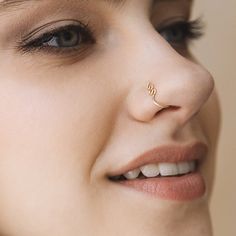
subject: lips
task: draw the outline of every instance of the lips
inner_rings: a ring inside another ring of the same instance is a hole
[[[201,163],[206,157],[208,150],[207,145],[201,142],[196,142],[185,146],[169,145],[158,147],[144,153],[139,156],[129,163],[118,170],[109,174],[109,179],[123,187],[127,187],[137,191],[142,192],[151,196],[168,200],[186,201],[198,198],[204,195],[205,191],[205,183],[203,177],[199,171],[199,167]],[[172,176],[163,176],[162,173],[154,177],[146,177],[141,174],[137,178],[131,179],[120,178],[120,176],[124,176],[128,173],[132,173],[132,171],[140,169],[151,164],[160,165],[160,167],[168,163],[172,165],[180,166],[184,162],[193,162],[197,163],[197,167],[195,169],[188,173]]]

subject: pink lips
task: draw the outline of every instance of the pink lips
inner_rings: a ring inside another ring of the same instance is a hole
[[[182,176],[172,177],[159,177],[143,179],[125,180],[116,182],[122,185],[155,197],[170,200],[184,201],[193,200],[200,197],[204,194],[206,189],[204,180],[202,176],[198,170],[197,171]],[[139,156],[134,160],[130,163],[121,169],[112,174],[112,176],[121,175],[131,170],[133,170],[147,164],[165,162],[172,162],[176,163],[185,161],[198,160],[198,164],[206,157],[208,149],[206,145],[200,142],[196,142],[187,146],[164,146],[153,149]]]

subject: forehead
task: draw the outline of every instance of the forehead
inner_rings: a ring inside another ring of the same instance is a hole
[[[4,5],[15,4],[20,3],[35,2],[50,1],[56,1],[54,0],[0,0],[0,4]],[[123,3],[129,0],[101,0],[99,1],[103,1],[116,4]],[[81,2],[85,2],[90,0],[73,0],[73,2],[77,2],[75,1]]]
[[[34,2],[51,1],[56,1],[54,0],[0,0],[0,4],[3,5],[20,4],[21,2],[21,4],[25,3]],[[103,1],[108,3],[117,4],[122,4],[131,0],[95,0],[98,1]],[[177,0],[152,0],[154,2],[166,2],[166,3],[170,2],[179,1]],[[73,0],[73,2],[87,2],[90,0]],[[192,0],[184,0],[188,2],[192,2]],[[139,1],[143,1],[145,0],[141,0]],[[150,1],[150,0],[146,0],[149,1]]]
[[[100,2],[106,3],[110,5],[115,5],[113,6],[118,7],[134,0],[0,0],[0,13],[3,12],[7,12],[11,10],[22,6],[23,7],[27,7],[28,4],[38,4],[42,3],[53,4],[64,4],[62,5],[69,4],[76,4],[76,3],[85,5],[89,3],[90,5],[93,4],[97,4]],[[161,4],[161,3],[166,5],[175,3],[179,5],[186,5],[191,6],[193,1],[194,0],[135,0],[137,3],[146,2],[151,5],[155,4]]]

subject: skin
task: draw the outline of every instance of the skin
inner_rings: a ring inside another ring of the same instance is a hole
[[[103,235],[177,236],[211,236],[212,232],[208,205],[213,185],[215,158],[220,122],[220,110],[213,78],[208,71],[198,64],[186,48],[175,49],[158,34],[154,27],[173,17],[189,18],[192,2],[185,0],[159,2],[152,6],[151,1],[130,0],[118,6],[104,1],[90,1],[86,3],[78,1],[45,1],[41,3],[29,3],[0,12],[1,23],[0,28],[0,152],[1,159],[0,168],[0,235],[15,236],[48,236]],[[135,191],[124,190],[108,180],[106,176],[110,171],[114,171],[143,152],[158,146],[169,144],[184,145],[196,140],[200,140],[209,146],[209,153],[201,169],[208,188],[203,198],[185,202],[170,201],[151,197]],[[97,40],[96,45],[90,46],[78,56],[78,53],[56,54],[43,52],[23,53],[18,51],[15,46],[20,34],[25,35],[35,28],[54,20],[81,17],[83,21],[88,18],[94,30]],[[160,111],[151,101],[145,90],[148,81],[152,81],[158,88],[158,100],[175,108]]]

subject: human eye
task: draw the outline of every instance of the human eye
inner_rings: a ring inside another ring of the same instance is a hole
[[[94,44],[95,42],[92,31],[88,28],[90,27],[76,20],[59,20],[61,21],[52,22],[42,26],[34,30],[20,41],[18,44],[18,49],[24,53],[40,52],[43,53],[58,54],[60,53],[65,54],[71,52],[79,52],[85,49],[90,45]]]
[[[196,19],[198,20],[189,21],[183,20],[175,20],[172,22],[158,28],[157,30],[162,37],[174,48],[178,49],[179,48],[186,48],[188,45],[189,41],[200,38],[203,34],[203,30],[202,23],[200,19]]]

